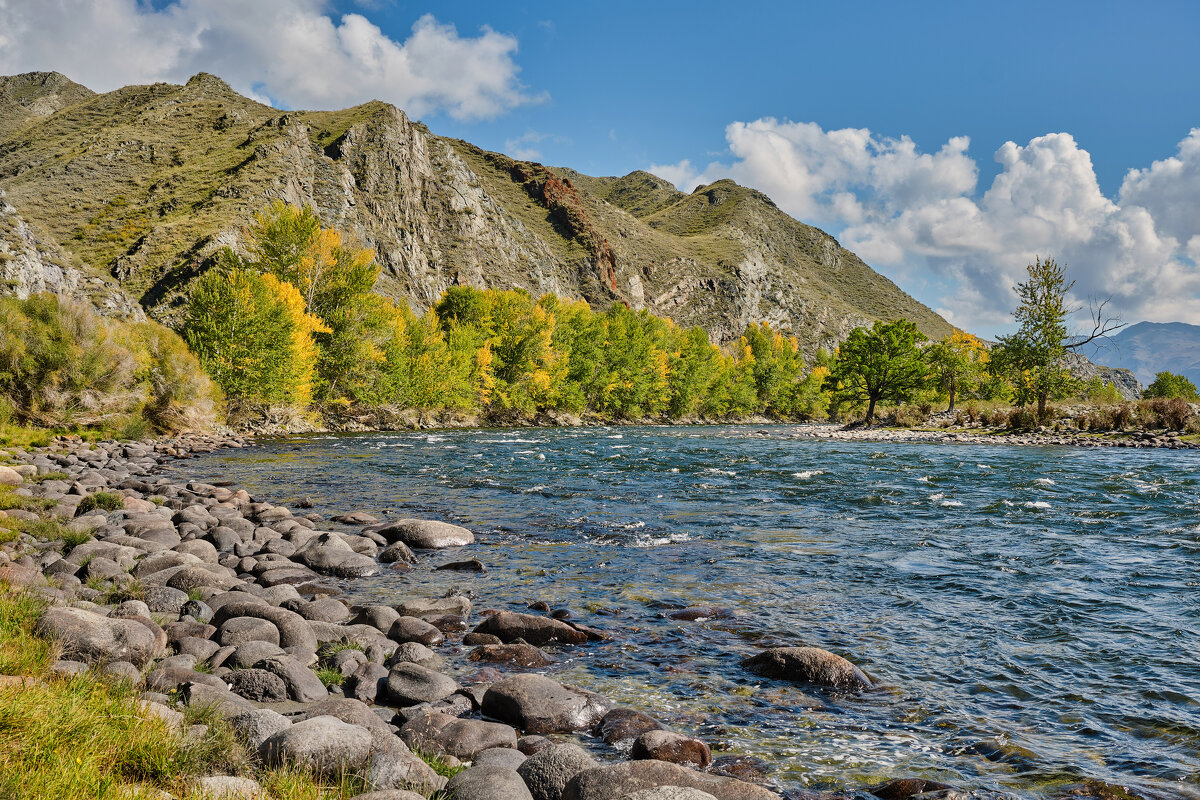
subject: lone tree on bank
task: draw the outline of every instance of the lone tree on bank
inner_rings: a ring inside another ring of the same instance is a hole
[[[873,422],[876,404],[880,401],[905,402],[926,382],[927,369],[917,345],[926,339],[913,322],[902,319],[891,322],[876,321],[871,329],[856,327],[838,348],[835,362],[824,387],[833,392],[834,402],[867,402],[868,406],[864,424],[868,426]]]
[[[1051,257],[1043,260],[1036,256],[1035,263],[1027,266],[1028,279],[1015,287],[1021,303],[1013,314],[1020,326],[1018,333],[1000,338],[989,362],[991,374],[1006,377],[1014,386],[1017,404],[1022,406],[1036,400],[1038,420],[1044,419],[1048,400],[1064,396],[1074,390],[1076,383],[1066,365],[1066,353],[1125,326],[1118,318],[1104,316],[1107,299],[1092,307],[1092,330],[1089,334],[1068,339],[1066,318],[1075,310],[1067,307],[1066,296],[1076,282],[1066,282],[1064,271]]]

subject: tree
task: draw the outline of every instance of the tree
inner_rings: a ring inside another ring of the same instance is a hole
[[[926,340],[912,321],[901,319],[889,322],[876,321],[871,329],[860,327],[854,329],[838,349],[835,363],[825,382],[826,388],[832,392],[835,402],[868,402],[865,425],[873,421],[876,404],[880,401],[905,402],[926,381],[927,371],[917,344]]]
[[[988,360],[988,355],[983,343],[980,339],[966,332],[956,330],[939,341],[932,344],[925,351],[926,360],[930,368],[931,376],[941,390],[946,391],[948,395],[948,411],[954,411],[957,394],[968,384],[980,375]]]
[[[1143,393],[1143,398],[1179,398],[1193,402],[1200,400],[1198,396],[1196,386],[1185,376],[1165,371],[1159,371],[1156,375],[1154,380]]]
[[[1074,285],[1074,281],[1067,282],[1062,268],[1051,258],[1044,260],[1037,256],[1035,263],[1027,266],[1028,280],[1015,287],[1021,303],[1013,314],[1021,329],[1015,334],[1001,338],[991,358],[990,367],[993,374],[1006,376],[1014,386],[1017,404],[1022,406],[1036,400],[1039,419],[1044,418],[1048,400],[1064,396],[1075,390],[1078,386],[1066,366],[1066,352],[1098,339],[1123,326],[1119,319],[1103,316],[1107,301],[1094,305],[1092,311],[1093,328],[1090,334],[1075,337],[1068,342],[1067,318],[1074,311],[1066,306],[1066,295]]]

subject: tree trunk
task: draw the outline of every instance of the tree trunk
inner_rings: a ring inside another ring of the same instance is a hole
[[[1038,395],[1038,410],[1037,421],[1040,425],[1045,418],[1048,395],[1049,393],[1041,392]]]
[[[956,389],[956,383],[952,377],[949,386],[949,405],[947,411],[952,413],[955,409]]]
[[[864,423],[865,427],[869,427],[873,420],[876,401],[874,397],[870,398],[866,418]]]

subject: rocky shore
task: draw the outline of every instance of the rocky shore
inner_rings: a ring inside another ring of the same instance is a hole
[[[870,428],[850,428],[835,424],[808,424],[794,427],[789,438],[847,441],[908,442],[931,444],[942,443],[956,443],[1019,446],[1070,446],[1094,448],[1116,447],[1125,448],[1200,449],[1200,443],[1184,440],[1178,431],[1129,431],[1116,434],[1100,434],[1043,428],[1031,431],[1010,431],[1002,428],[982,429],[917,429],[874,427]]]
[[[26,532],[0,548],[0,581],[42,595],[52,604],[39,622],[40,632],[61,642],[62,659],[51,670],[66,676],[95,668],[143,687],[143,711],[183,727],[182,706],[208,706],[220,712],[266,765],[295,763],[329,778],[347,770],[363,776],[369,789],[362,800],[406,800],[434,796],[473,800],[756,800],[817,796],[779,788],[752,758],[714,758],[709,745],[684,731],[674,731],[641,709],[623,708],[592,692],[562,684],[536,671],[560,656],[609,635],[543,604],[520,610],[476,609],[466,596],[405,596],[402,574],[397,574],[397,601],[390,605],[350,605],[341,599],[345,582],[439,556],[451,569],[475,569],[472,531],[437,520],[380,520],[361,512],[328,519],[255,499],[231,481],[221,486],[172,479],[162,474],[166,462],[248,442],[231,436],[142,443],[58,441],[40,452],[7,451],[15,466],[0,467],[0,480],[47,511],[0,511],[0,529],[10,520],[55,519],[63,535],[51,540]],[[745,660],[741,667],[762,678],[843,694],[873,691],[875,680],[843,657],[814,647],[776,647]],[[893,800],[967,797],[958,789],[912,777],[860,788],[855,794]],[[262,788],[245,776],[210,776],[201,780],[217,796],[258,798]],[[441,766],[461,770],[448,779],[429,766],[434,757]]]

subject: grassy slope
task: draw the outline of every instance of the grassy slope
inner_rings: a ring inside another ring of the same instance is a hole
[[[80,269],[114,273],[126,288],[151,307],[175,299],[202,267],[197,257],[215,232],[242,227],[269,192],[288,176],[299,181],[286,123],[299,121],[307,126],[310,144],[336,160],[339,141],[350,127],[368,121],[388,107],[376,102],[343,111],[283,113],[241,97],[217,79],[201,75],[182,87],[163,84],[129,87],[102,95],[86,96],[49,117],[29,118],[15,130],[0,133],[0,186],[29,222],[70,251]],[[771,254],[770,267],[797,298],[851,317],[910,317],[930,336],[942,336],[950,326],[823,234],[784,215],[763,195],[725,180],[685,195],[651,174],[637,171],[621,178],[597,178],[558,168],[576,188],[594,225],[610,244],[625,275],[641,275],[649,298],[681,279],[714,280],[720,285],[733,285],[748,251]],[[472,170],[488,194],[549,249],[558,261],[580,275],[581,290],[602,288],[597,276],[587,273],[588,249],[564,232],[543,206],[533,200],[493,156],[466,142],[445,139]],[[706,313],[731,314],[720,297]]]

